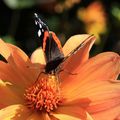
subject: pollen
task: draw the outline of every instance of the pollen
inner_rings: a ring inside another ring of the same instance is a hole
[[[28,102],[26,102],[28,107],[33,109],[36,110],[49,112],[55,109],[57,109],[58,105],[62,102],[62,98],[60,94],[59,85],[58,78],[54,75],[49,74],[45,74],[41,73],[41,74],[37,81],[30,87],[26,89],[25,96],[25,100]]]

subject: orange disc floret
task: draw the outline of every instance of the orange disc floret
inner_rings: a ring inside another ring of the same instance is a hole
[[[50,112],[52,110],[56,109],[60,102],[61,104],[62,100],[62,99],[60,95],[59,86],[58,80],[56,76],[54,75],[41,73],[40,77],[39,78],[34,84],[34,85],[26,89],[25,98],[27,102],[28,107],[33,109],[42,110],[47,111],[45,112]]]

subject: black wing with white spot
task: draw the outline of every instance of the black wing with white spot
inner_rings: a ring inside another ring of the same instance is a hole
[[[41,20],[37,14],[36,13],[34,14],[35,18],[35,24],[37,27],[37,34],[39,38],[41,41],[42,44],[43,42],[43,40],[45,36],[44,37],[44,32],[47,31],[49,32],[48,26],[43,22]],[[43,44],[40,45],[43,47]]]

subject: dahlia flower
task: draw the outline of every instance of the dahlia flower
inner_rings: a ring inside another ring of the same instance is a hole
[[[5,58],[7,62],[3,61],[0,61],[0,120],[118,120],[120,112],[120,83],[117,79],[120,72],[120,56],[113,52],[107,52],[101,53],[89,59],[89,52],[95,40],[94,36],[84,35],[75,35],[70,38],[63,47],[64,56],[66,56],[75,48],[81,43],[87,39],[85,43],[76,53],[71,56],[62,64],[60,72],[56,73],[58,75],[47,74],[43,72],[46,64],[45,57],[43,50],[40,48],[34,51],[30,58],[19,48],[13,45],[0,40],[0,54]]]

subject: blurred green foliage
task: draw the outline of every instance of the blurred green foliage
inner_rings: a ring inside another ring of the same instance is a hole
[[[111,11],[113,16],[120,22],[120,6],[116,5],[113,6]]]
[[[34,5],[35,5],[35,0],[4,0],[5,4],[12,9],[21,9],[31,7]]]
[[[5,42],[14,44],[15,46],[16,42],[15,39],[13,37],[6,35],[8,36],[3,36],[2,38]]]

